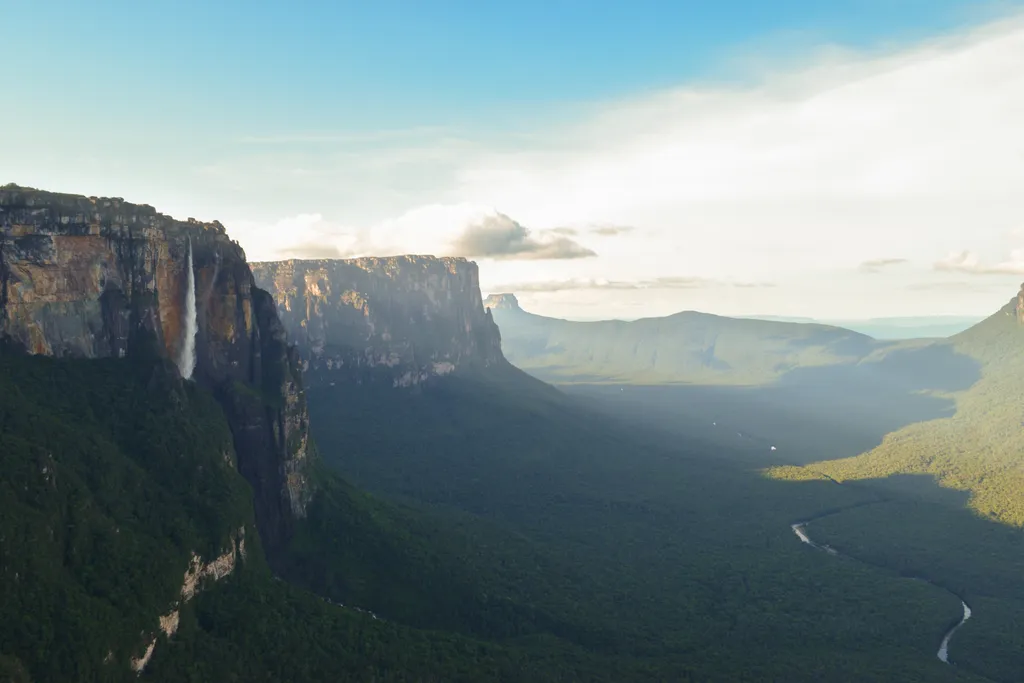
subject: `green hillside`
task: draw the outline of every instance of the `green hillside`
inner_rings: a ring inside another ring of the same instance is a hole
[[[625,321],[576,322],[534,315],[514,305],[494,307],[492,313],[501,331],[503,352],[511,363],[544,379],[557,382],[676,383],[752,385],[768,383],[793,369],[855,363],[886,345],[860,333],[824,325],[730,318],[689,311],[665,317]]]
[[[946,347],[974,360],[980,366],[980,379],[969,387],[953,393],[955,413],[948,417],[912,424],[887,435],[879,446],[854,457],[817,461],[802,467],[780,467],[770,470],[776,479],[811,480],[827,477],[846,485],[869,485],[889,498],[885,503],[825,518],[813,527],[817,537],[844,552],[910,574],[927,577],[960,593],[976,612],[958,635],[954,652],[958,662],[1000,681],[1019,681],[1024,663],[1024,640],[1020,626],[1024,622],[1021,577],[1024,566],[1024,396],[1024,331],[1013,300],[992,316],[946,342]]]
[[[581,658],[571,646],[541,638],[534,642],[501,644],[434,630],[426,631],[333,604],[271,576],[256,530],[249,485],[235,469],[230,430],[215,399],[196,385],[179,381],[174,367],[117,359],[88,361],[34,357],[0,352],[0,591],[0,682],[140,681],[129,665],[158,629],[158,618],[176,606],[192,551],[208,560],[221,552],[240,525],[246,529],[246,557],[229,576],[212,583],[180,608],[179,629],[169,638],[161,634],[141,680],[176,682],[235,681],[572,681],[655,680],[637,664],[590,653]],[[332,549],[322,536],[319,554],[337,561],[328,572],[346,585],[357,585],[372,569],[382,591],[394,591],[409,612],[423,599],[453,605],[466,594],[447,546],[464,537],[457,528],[433,538],[416,535],[431,523],[353,490],[331,474],[321,473],[324,491],[298,539],[308,538],[326,525],[333,538],[345,539],[342,547]],[[481,619],[493,616],[470,603]],[[396,555],[381,555],[380,547],[393,548]],[[442,575],[444,587],[429,581]]]
[[[1017,318],[1014,299],[999,311],[975,326],[943,343],[946,348],[974,360],[980,368],[980,379],[970,386],[953,394],[956,410],[952,416],[913,424],[887,435],[883,443],[866,453],[850,458],[817,461],[801,471],[779,470],[776,475],[791,477],[822,473],[841,481],[887,477],[894,474],[920,474],[933,476],[943,487],[969,493],[969,506],[979,513],[1013,526],[1024,526],[1024,389],[1024,327]]]

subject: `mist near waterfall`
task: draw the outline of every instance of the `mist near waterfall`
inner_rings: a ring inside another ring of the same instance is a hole
[[[196,291],[191,238],[188,242],[187,267],[186,318],[185,340],[177,364],[182,378],[191,379],[196,363],[196,343],[197,323]]]

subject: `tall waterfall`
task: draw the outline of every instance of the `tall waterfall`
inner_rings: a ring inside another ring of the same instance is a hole
[[[181,376],[185,379],[191,379],[196,363],[196,350],[195,346],[197,330],[196,290],[191,239],[189,237],[188,244],[187,267],[186,320],[184,343],[177,363]]]

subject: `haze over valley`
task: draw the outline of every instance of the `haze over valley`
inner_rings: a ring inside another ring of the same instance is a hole
[[[1024,682],[1024,203],[1018,182],[1024,169],[1024,5],[953,0],[839,2],[444,5],[110,3],[94,7],[50,0],[4,8],[11,30],[13,98],[0,123],[0,475],[0,683],[278,681],[581,683],[833,682]]]

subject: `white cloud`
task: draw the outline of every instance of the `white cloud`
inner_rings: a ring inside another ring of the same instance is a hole
[[[963,251],[951,253],[934,264],[935,270],[981,275],[1024,275],[1024,249],[1015,249],[1010,252],[1009,260],[991,264],[984,263],[977,254],[969,251]]]
[[[910,289],[907,278],[940,277],[950,271],[1012,276],[1024,273],[1024,253],[1007,251],[1005,239],[1024,215],[1024,24],[1014,19],[882,56],[822,49],[806,68],[762,75],[758,84],[736,88],[684,87],[632,100],[597,104],[575,122],[496,142],[480,140],[415,148],[406,159],[397,147],[374,161],[346,156],[345,178],[370,177],[379,188],[363,199],[361,216],[390,214],[398,217],[373,222],[360,246],[385,252],[454,253],[465,230],[500,211],[540,235],[567,226],[595,238],[586,225],[637,226],[636,230],[582,244],[599,255],[567,261],[482,261],[482,277],[485,283],[580,281],[639,282],[667,278],[778,282],[780,286],[742,299],[703,289],[699,303],[722,312],[765,312],[842,316],[951,312],[924,288]],[[599,292],[609,309],[641,304],[653,311],[684,307],[688,291],[622,289]],[[975,293],[955,305],[986,310],[993,294]],[[245,245],[258,243],[273,252],[267,233],[237,231]],[[910,262],[899,268],[881,268],[878,254],[898,254]],[[871,278],[837,279],[836,272],[854,273],[862,266],[879,272]],[[947,264],[922,275],[913,264]],[[350,225],[359,219],[340,207],[338,214]],[[399,185],[408,192],[385,194]]]
[[[359,241],[354,231],[347,231],[327,221],[319,214],[301,214],[294,217],[280,220],[272,224],[264,224],[240,221],[230,225],[231,233],[245,235],[241,245],[246,249],[247,260],[254,261],[299,258],[343,258],[356,252]]]

